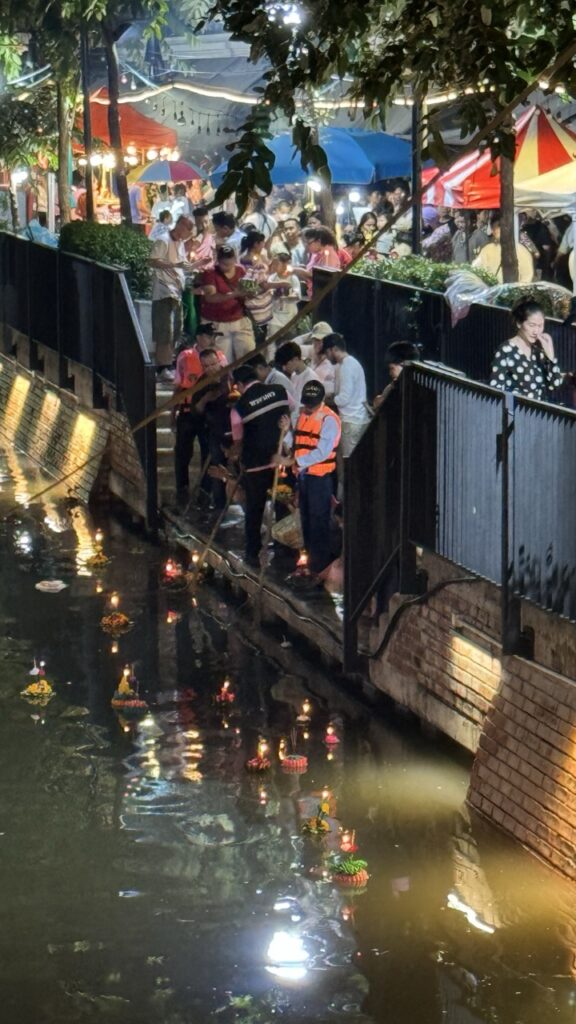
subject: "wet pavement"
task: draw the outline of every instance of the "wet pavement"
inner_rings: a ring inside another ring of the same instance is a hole
[[[0,459],[0,879],[0,1004],[5,1024],[156,1024],[357,1022],[361,1024],[572,1024],[576,1019],[576,906],[572,889],[515,846],[467,815],[468,759],[386,704],[372,709],[301,651],[296,636],[257,630],[248,606],[233,602],[215,582],[175,593],[162,580],[167,554],[114,522],[102,522],[110,563],[97,574],[88,567],[96,524],[86,510],[51,494],[29,505],[27,497],[44,483],[30,466],[8,451]],[[371,875],[364,890],[339,887],[332,878],[329,854],[343,843],[339,827],[350,830]],[[113,710],[110,701],[127,662],[132,664],[149,712],[135,720]],[[43,660],[55,696],[44,706],[22,698],[34,662]],[[100,628],[114,591],[134,627],[117,639]],[[301,824],[325,802],[331,831],[326,838],[303,835]],[[286,774],[277,755],[282,745],[309,757],[306,774]],[[246,771],[262,739],[269,744],[272,767],[260,776]],[[58,593],[40,592],[35,584],[58,578],[68,585]],[[215,701],[226,679],[236,699],[223,705]]]

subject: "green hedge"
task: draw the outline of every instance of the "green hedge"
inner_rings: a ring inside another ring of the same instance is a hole
[[[148,264],[151,248],[151,243],[144,235],[125,226],[74,221],[62,227],[59,246],[62,251],[85,257],[108,266],[119,267],[125,270],[128,283],[132,293],[136,297],[148,298],[150,294],[150,272]]]
[[[383,257],[376,260],[365,258],[359,261],[352,272],[360,275],[439,292],[445,292],[448,275],[454,271],[470,270],[489,286],[496,285],[498,281],[494,275],[480,268],[457,264],[438,263],[424,257],[412,255],[393,259]]]

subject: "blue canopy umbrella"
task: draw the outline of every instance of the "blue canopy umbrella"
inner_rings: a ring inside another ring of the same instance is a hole
[[[410,176],[411,168],[411,148],[410,143],[384,132],[370,132],[352,131],[342,127],[320,128],[319,142],[327,154],[333,185],[366,185],[382,178]],[[295,151],[290,132],[284,132],[267,143],[268,148],[274,153],[275,161],[271,171],[272,183],[277,186],[291,184],[305,183],[312,173],[302,169],[299,154]],[[219,186],[228,165],[224,162],[211,175],[214,185]]]

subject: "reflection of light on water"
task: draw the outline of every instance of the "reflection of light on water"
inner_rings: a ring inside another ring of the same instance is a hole
[[[78,543],[76,554],[76,563],[78,575],[87,576],[91,576],[92,574],[86,563],[95,554],[95,550],[93,538],[86,511],[82,506],[78,506],[74,511],[71,521]]]
[[[267,951],[267,958],[272,964],[265,969],[270,973],[282,980],[300,981],[306,977],[308,956],[306,949],[300,936],[283,931],[275,932]]]
[[[28,488],[28,483],[24,473],[21,468],[18,458],[11,447],[7,447],[5,453],[10,475],[14,483],[14,496],[15,502],[25,508],[29,508],[30,496]]]
[[[14,540],[17,551],[21,554],[27,555],[31,554],[33,546],[33,540],[31,534],[25,530],[20,530],[14,532]]]
[[[69,525],[69,521],[62,518],[55,503],[47,499],[43,499],[42,503],[45,513],[44,522],[53,533],[61,533],[67,530]]]
[[[447,898],[447,904],[449,908],[454,909],[463,913],[470,924],[477,929],[488,934],[494,934],[496,929],[480,919],[474,909],[463,902],[459,898],[455,893],[450,893]]]

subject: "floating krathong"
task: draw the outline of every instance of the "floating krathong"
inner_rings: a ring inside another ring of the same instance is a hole
[[[112,611],[101,618],[101,628],[106,632],[116,636],[127,632],[132,628],[133,623],[128,616],[118,610],[120,599],[118,592],[115,592],[111,594],[109,603]]]
[[[21,693],[21,696],[25,698],[30,703],[40,706],[46,706],[54,694],[53,688],[45,677],[45,664],[42,660],[38,665],[34,659],[33,667],[29,674],[34,677],[34,682],[30,683]]]
[[[258,745],[256,757],[249,759],[246,763],[246,770],[250,772],[261,772],[269,770],[272,765],[268,756],[269,750],[269,746],[266,740],[260,738]]]
[[[122,676],[111,700],[112,707],[116,710],[121,712],[125,717],[139,715],[145,713],[148,709],[148,703],[139,697],[139,685],[133,670],[133,666],[126,665],[123,670]]]

